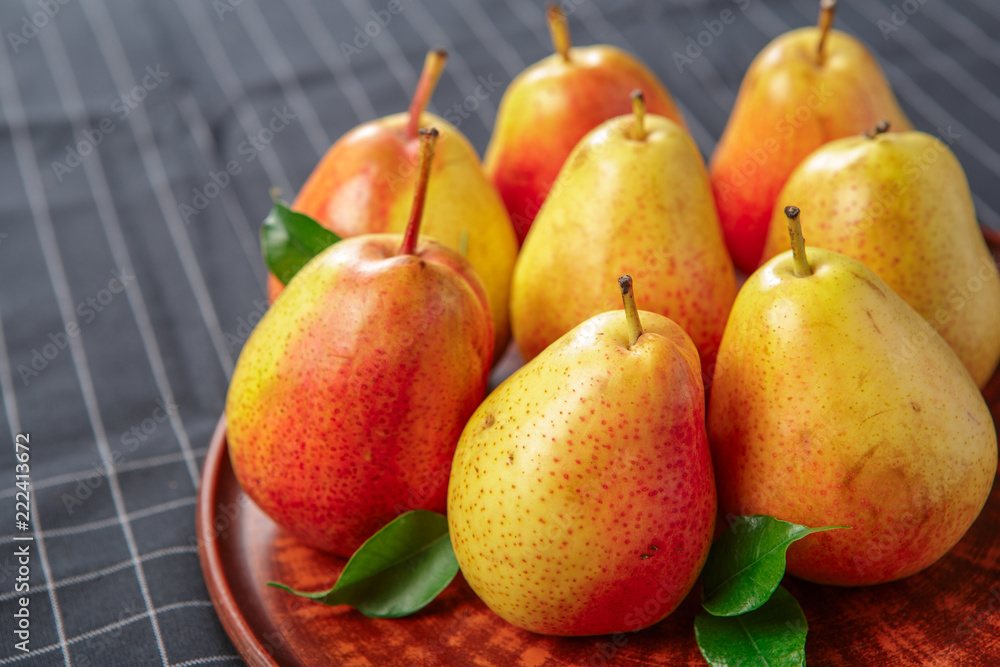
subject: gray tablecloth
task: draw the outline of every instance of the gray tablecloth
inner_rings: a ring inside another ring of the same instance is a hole
[[[277,186],[290,198],[334,139],[359,122],[405,108],[427,48],[443,44],[452,54],[431,108],[453,119],[482,153],[505,85],[524,67],[551,52],[547,31],[538,1],[395,0],[311,2],[307,0],[7,0],[0,5],[0,306],[0,433],[11,436],[0,462],[0,665],[242,665],[208,598],[194,544],[194,514],[200,467],[223,406],[229,376],[247,332],[265,306],[257,230],[269,207],[268,187]],[[860,37],[875,50],[906,111],[919,129],[948,136],[969,177],[981,221],[1000,228],[1000,42],[1000,4],[991,0],[842,0],[836,26]],[[577,43],[609,42],[635,51],[667,82],[705,156],[712,153],[749,60],[776,34],[816,21],[815,0],[564,1]],[[15,434],[29,435],[31,521],[24,530],[17,524]],[[17,649],[21,590],[29,584],[30,654]],[[498,83],[486,99],[462,109],[483,78]],[[24,571],[17,554],[30,549]],[[716,21],[728,9],[733,21]]]

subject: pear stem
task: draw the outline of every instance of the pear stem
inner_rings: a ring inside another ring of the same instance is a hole
[[[804,235],[802,233],[800,221],[800,208],[793,206],[786,206],[784,211],[788,219],[787,226],[790,238],[793,255],[794,265],[794,274],[798,277],[807,277],[814,274],[806,256]]]
[[[566,17],[559,5],[555,3],[549,3],[546,8],[546,13],[547,21],[553,44],[554,51],[562,56],[565,61],[570,61],[569,52],[571,45],[571,38]]]
[[[817,58],[820,65],[824,64],[825,59],[824,46],[829,32],[833,23],[837,4],[836,0],[820,0],[820,11],[818,21],[818,27],[820,31],[820,37],[817,49]]]
[[[415,254],[426,196],[430,173],[439,132],[434,128],[419,130],[420,140],[418,173],[410,215],[402,243],[397,255]]]
[[[646,105],[643,94],[640,90],[636,89],[631,94],[632,107],[634,116],[634,122],[632,126],[630,135],[633,140],[644,141],[647,135],[644,125],[644,121],[646,110]]]
[[[442,73],[448,58],[448,52],[441,47],[430,50],[425,59],[422,71],[408,111],[409,117],[405,132],[407,137],[412,139],[417,136],[420,123],[420,117],[427,107]]]
[[[630,275],[624,275],[619,278],[618,282],[621,289],[624,306],[629,333],[629,350],[643,333],[634,296],[633,287],[633,281]]]
[[[870,139],[872,139],[881,134],[888,132],[890,128],[890,123],[886,120],[880,120],[874,128],[865,133],[865,136]]]

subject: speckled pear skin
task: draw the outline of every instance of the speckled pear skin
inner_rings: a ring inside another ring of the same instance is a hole
[[[705,430],[703,385],[698,354],[689,337],[676,324],[661,315],[639,311],[644,333],[629,351],[626,317],[622,310],[600,314],[573,329],[500,385],[473,414],[458,443],[449,484],[448,511],[451,540],[466,581],[491,609],[510,623],[537,633],[569,636],[634,631],[660,621],[680,603],[698,576],[711,544],[716,508],[715,484]]]
[[[493,353],[493,331],[486,292],[467,260],[433,240],[421,239],[414,255],[396,255],[403,235],[381,234],[348,238],[323,251],[295,276],[255,328],[240,355],[227,396],[227,438],[234,471],[244,491],[272,519],[308,545],[346,557],[399,513],[417,508],[444,511],[448,475],[454,449],[466,421],[484,397]]]
[[[561,168],[576,144],[592,129],[606,120],[631,111],[629,95],[635,89],[643,90],[650,113],[665,115],[684,127],[684,120],[671,95],[655,74],[632,54],[607,44],[570,48],[568,60],[559,54],[551,55],[528,67],[511,81],[500,102],[495,126],[484,159],[484,171],[496,186],[509,213],[519,241],[523,241]]]
[[[595,315],[619,307],[621,297],[615,281],[619,275],[630,273],[642,287],[636,293],[637,307],[671,318],[690,335],[709,368],[738,289],[733,268],[725,247],[707,173],[696,145],[684,128],[661,116],[645,116],[646,139],[636,140],[629,137],[635,121],[632,114],[610,119],[585,136],[570,155],[526,239],[514,269],[511,291],[511,320],[514,336],[523,357],[529,360],[573,327]],[[547,288],[536,289],[541,280]]]
[[[419,136],[406,134],[409,113],[399,113],[361,124],[344,135],[325,154],[296,197],[292,209],[310,216],[343,238],[369,233],[404,232],[410,217],[419,153]],[[484,173],[475,150],[460,130],[438,115],[421,113],[419,127],[435,127],[440,133],[433,162],[421,234],[439,241],[453,250],[463,252],[480,276],[489,296],[495,327],[495,348],[497,356],[502,354],[510,337],[508,318],[509,284],[519,244],[501,198]],[[269,295],[272,301],[281,290],[281,283],[272,274],[269,278]]]
[[[959,161],[941,140],[921,132],[904,132],[845,138],[820,147],[795,169],[777,200],[806,210],[801,222],[807,243],[851,256],[868,266],[935,328],[956,352],[981,388],[986,384],[1000,361],[1000,277],[978,225],[969,186]],[[789,245],[782,209],[776,205],[763,255],[766,260],[785,251]]]
[[[865,132],[881,120],[889,120],[894,132],[912,129],[878,63],[868,48],[854,37],[835,29],[829,32],[824,50],[825,64],[819,65],[816,54],[821,32],[815,27],[804,27],[777,36],[755,57],[742,81],[734,107],[708,167],[727,245],[736,267],[749,274],[758,266],[777,196],[794,167],[816,148],[832,140]]]
[[[875,584],[903,578],[928,567],[952,548],[977,517],[989,494],[997,468],[997,440],[990,412],[970,374],[946,342],[875,274],[855,259],[809,246],[806,250],[814,275],[802,278],[794,276],[791,251],[772,259],[750,277],[737,298],[720,347],[709,404],[708,425],[722,516],[766,514],[807,526],[843,525],[853,527],[814,534],[792,545],[787,555],[787,572],[816,583],[850,586]]]

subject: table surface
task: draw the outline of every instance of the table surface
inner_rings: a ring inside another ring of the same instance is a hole
[[[200,468],[243,340],[266,306],[256,230],[269,208],[271,185],[291,197],[333,140],[357,123],[405,108],[427,48],[442,44],[453,54],[430,109],[443,114],[466,101],[483,79],[494,89],[473,111],[448,114],[482,153],[504,88],[522,68],[551,52],[539,1],[402,0],[400,14],[379,14],[389,1],[229,0],[14,0],[0,4],[0,221],[0,434],[30,434],[31,511],[30,534],[30,655],[14,648],[16,559],[14,456],[0,457],[0,665],[241,665],[210,603],[198,564],[194,509]],[[877,54],[905,110],[918,129],[949,137],[972,187],[980,221],[1000,230],[1000,96],[1000,5],[992,1],[841,0],[836,27],[861,37]],[[565,1],[577,44],[606,42],[633,50],[659,74],[676,98],[700,149],[708,157],[722,131],[742,75],[753,56],[776,34],[816,21],[815,0]],[[726,8],[736,16],[688,65],[675,60]]]

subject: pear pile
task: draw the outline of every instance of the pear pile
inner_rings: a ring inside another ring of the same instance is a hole
[[[667,88],[635,56],[607,46],[572,47],[565,16],[553,5],[547,14],[555,52],[516,77],[504,94],[484,163],[457,128],[425,110],[448,55],[431,51],[408,112],[363,124],[332,145],[292,205],[345,238],[312,259],[285,287],[272,275],[272,305],[242,350],[227,398],[228,444],[235,474],[248,495],[277,523],[308,545],[346,557],[402,508],[447,511],[452,548],[469,585],[495,613],[518,627],[549,635],[587,635],[636,631],[669,615],[692,589],[705,562],[718,517],[763,514],[807,526],[850,526],[807,536],[788,549],[788,573],[810,581],[845,586],[878,584],[919,573],[946,554],[975,522],[989,495],[997,469],[997,433],[981,391],[1000,361],[1000,275],[980,232],[963,168],[944,143],[911,127],[872,53],[857,40],[832,28],[835,2],[821,0],[819,25],[778,36],[751,62],[722,138],[707,168]],[[660,605],[639,624],[627,611],[652,594]],[[520,361],[525,363],[486,395],[491,366],[497,380]],[[749,275],[740,288],[735,268]]]

